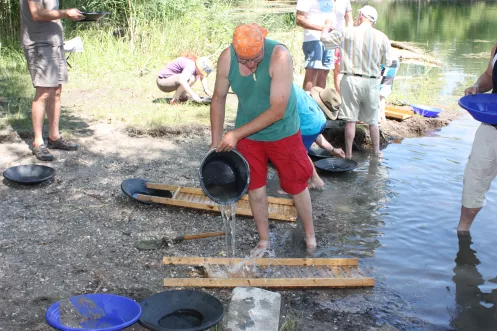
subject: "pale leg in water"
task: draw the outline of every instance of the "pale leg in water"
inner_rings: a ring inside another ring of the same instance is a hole
[[[380,137],[379,139],[380,134],[379,133],[379,129],[378,125],[369,125],[369,129],[372,143],[373,147],[373,154],[381,158],[383,155],[383,154],[380,150],[379,141]]]
[[[312,206],[309,191],[307,188],[299,194],[293,195],[293,198],[297,212],[303,223],[305,234],[305,239],[308,253],[311,254],[315,251],[316,247],[316,242],[313,223],[312,214]]]
[[[467,208],[463,206],[461,208],[460,222],[457,228],[458,233],[462,233],[469,232],[471,226],[475,218],[478,213],[482,208]]]
[[[257,245],[251,252],[251,256],[254,257],[262,256],[263,253],[269,249],[269,236],[268,213],[268,204],[267,197],[266,186],[253,190],[250,190],[248,194],[252,212],[256,225],[259,235],[259,241]]]
[[[379,106],[378,119],[378,123],[383,123],[385,120],[386,122],[385,111],[386,99],[384,96],[380,96]]]
[[[355,136],[356,127],[356,123],[354,122],[347,122],[345,126],[345,158],[352,158],[352,148]]]

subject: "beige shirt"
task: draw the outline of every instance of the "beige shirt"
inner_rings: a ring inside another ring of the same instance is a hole
[[[381,72],[380,65],[382,64],[386,67],[390,66],[391,61],[390,50],[390,42],[387,36],[380,31],[375,29],[365,22],[359,26],[355,27],[345,28],[341,31],[334,30],[330,33],[322,34],[321,39],[325,47],[330,48],[341,47],[341,72],[345,74],[351,74],[362,75],[370,77],[381,77]]]
[[[63,30],[61,20],[49,21],[44,22],[40,21],[34,21],[29,8],[28,1],[31,1],[41,3],[43,8],[50,10],[58,10],[59,6],[59,0],[20,0],[21,30],[21,43],[23,48],[27,49],[39,46],[59,46],[63,45]]]

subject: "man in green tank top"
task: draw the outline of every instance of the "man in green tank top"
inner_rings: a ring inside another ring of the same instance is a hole
[[[268,205],[266,187],[266,181],[268,170],[268,159],[275,166],[280,180],[281,188],[293,197],[297,211],[304,225],[306,244],[309,251],[313,251],[316,246],[312,216],[312,207],[307,184],[312,174],[312,166],[308,158],[300,133],[295,90],[293,86],[293,65],[290,53],[286,47],[275,41],[265,38],[268,31],[254,23],[241,25],[235,29],[232,44],[222,52],[218,60],[216,81],[210,109],[212,142],[210,147],[219,151],[230,151],[236,147],[249,163],[250,171],[249,198],[252,211],[259,235],[259,243],[253,253],[260,254],[269,248]],[[226,97],[230,86],[239,99],[235,129],[223,135]]]

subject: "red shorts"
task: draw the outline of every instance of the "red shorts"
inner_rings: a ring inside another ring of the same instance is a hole
[[[338,46],[335,50],[334,55],[334,62],[335,66],[338,65],[340,65],[341,55],[340,49]]]
[[[295,134],[277,141],[269,142],[257,141],[246,138],[239,141],[236,148],[245,158],[249,164],[250,172],[250,179],[249,190],[254,190],[265,186],[267,181],[268,165],[268,159],[274,165],[278,173],[281,187],[286,193],[293,195],[299,194],[306,189],[308,185],[308,181],[311,177],[313,172],[313,168],[303,144],[300,131]]]

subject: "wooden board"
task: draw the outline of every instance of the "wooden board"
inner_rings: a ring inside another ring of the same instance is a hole
[[[389,111],[403,114],[410,115],[414,115],[414,111],[413,111],[412,107],[408,106],[400,106],[386,105],[385,108],[386,111]]]
[[[354,266],[358,265],[358,258],[257,258],[255,261],[256,265],[261,266],[279,265],[292,266]],[[193,257],[163,257],[163,264],[184,265],[192,265],[213,264],[222,265],[231,264],[231,258],[215,258]],[[254,260],[248,260],[240,258],[235,258],[234,262],[237,264],[241,262],[246,261],[251,264]]]
[[[404,120],[413,116],[415,114],[410,106],[385,106],[385,117],[403,121]]]
[[[326,288],[359,287],[374,286],[374,279],[365,275],[358,267],[358,259],[354,258],[262,258],[254,260],[234,259],[238,267],[235,276],[228,272],[223,274],[228,278],[221,278],[215,273],[207,273],[213,277],[173,278],[165,278],[164,287],[223,287],[252,286],[272,288]],[[207,267],[224,267],[224,271],[228,271],[231,263],[231,259],[225,258],[181,257],[163,257],[163,264],[186,265],[195,265]],[[240,267],[239,263],[244,263],[251,268]],[[257,268],[252,268],[255,262]]]
[[[141,201],[146,202],[150,202],[197,209],[212,211],[219,211],[219,206],[207,197],[201,188],[195,188],[147,182],[146,187],[150,189],[170,191],[174,195],[170,198],[138,194],[136,198]],[[284,221],[295,222],[297,218],[297,212],[292,199],[272,197],[268,197],[268,213],[269,219]],[[252,216],[248,195],[244,195],[236,204],[236,215]]]
[[[365,287],[369,287],[374,286],[374,278],[365,278],[361,279],[357,278],[228,278],[224,279],[204,278],[170,278],[164,280],[164,287],[195,287],[218,288],[232,288],[240,286],[250,286],[272,288],[315,288],[319,287],[323,288]]]

